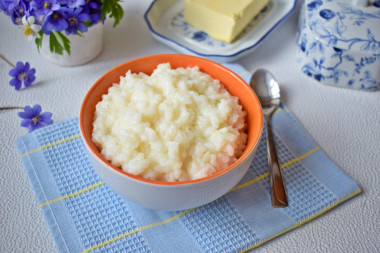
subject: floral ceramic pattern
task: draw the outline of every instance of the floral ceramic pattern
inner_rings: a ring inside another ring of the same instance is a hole
[[[214,39],[204,32],[199,30],[186,22],[184,18],[183,10],[176,15],[172,18],[171,25],[176,32],[186,38],[193,40],[199,44],[199,45],[207,47],[211,49],[214,48],[224,48],[231,44],[218,40]],[[258,20],[262,18],[271,10],[273,3],[271,0],[265,8],[249,23],[235,40],[236,41],[243,37],[250,32],[257,23],[257,19]]]
[[[171,23],[171,24],[174,30],[179,34],[180,34],[184,37],[195,41],[204,46],[222,48],[229,44],[226,43],[218,40],[216,40],[212,38],[206,33],[197,29],[186,22],[185,23],[183,11],[174,16]]]
[[[298,60],[304,73],[323,83],[335,86],[345,87],[364,90],[380,90],[380,30],[378,27],[380,23],[380,8],[377,8],[375,4],[369,7],[359,7],[349,4],[348,1],[320,0],[306,0],[302,8],[300,18],[298,30]]]

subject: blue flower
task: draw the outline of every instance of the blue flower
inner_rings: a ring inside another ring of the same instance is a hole
[[[328,9],[324,9],[322,10],[321,10],[319,14],[320,14],[321,17],[327,20],[329,20],[335,17],[336,14],[334,14],[336,13]]]
[[[7,11],[7,7],[4,2],[3,0],[0,0],[0,13],[1,11],[6,12]]]
[[[9,15],[9,8],[10,4],[14,3],[12,2],[14,1],[4,0],[0,0],[0,12],[2,11],[7,15]]]
[[[50,35],[50,34],[53,30],[59,32],[64,30],[68,28],[69,26],[68,22],[64,19],[63,15],[64,11],[62,9],[58,9],[60,10],[53,11],[44,17],[44,22],[45,22],[42,28],[43,32],[46,34]]]
[[[12,22],[17,25],[21,25],[21,20],[23,16],[27,16],[27,18],[30,14],[30,6],[29,1],[25,0],[0,0],[2,1],[1,8],[4,9],[5,14],[11,17]]]
[[[67,8],[64,13],[63,15],[64,17],[67,21],[69,25],[67,29],[65,31],[67,35],[72,34],[77,34],[77,30],[78,30],[83,33],[87,31],[88,30],[86,26],[83,22],[87,21],[91,18],[90,17],[87,13],[83,13],[83,9],[81,8],[71,9]]]
[[[31,4],[32,9],[39,15],[46,15],[53,11],[59,10],[61,7],[57,0],[34,0]]]
[[[34,74],[36,72],[34,68],[30,69],[30,66],[28,62],[25,63],[25,65],[21,62],[20,61],[16,63],[16,68],[11,69],[9,73],[9,75],[13,77],[13,78],[9,83],[10,85],[15,87],[16,91],[20,89],[22,85],[23,82],[26,88],[27,87],[32,84],[35,80],[36,79]]]
[[[81,6],[85,5],[86,1],[84,0],[59,0],[60,4],[62,5],[66,5],[70,8],[77,8]]]
[[[97,24],[101,17],[101,10],[102,2],[98,0],[93,0],[88,2],[88,10],[92,24]]]
[[[207,33],[206,33],[202,31],[198,31],[194,33],[192,39],[196,40],[200,42],[205,40],[207,37],[208,36]]]
[[[22,117],[21,126],[24,127],[29,128],[29,133],[32,132],[37,129],[53,123],[52,117],[52,113],[48,112],[45,112],[41,114],[42,109],[40,105],[37,104],[33,106],[33,108],[29,106],[25,106],[23,112],[19,112],[18,115],[21,119]]]

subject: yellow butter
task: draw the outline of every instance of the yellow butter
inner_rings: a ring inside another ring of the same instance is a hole
[[[227,42],[232,42],[236,37],[259,12],[268,4],[269,0],[186,0],[185,2],[184,15],[185,21],[197,28],[207,33],[212,37],[219,40]]]

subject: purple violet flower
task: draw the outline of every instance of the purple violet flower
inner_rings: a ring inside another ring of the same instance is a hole
[[[86,26],[83,22],[87,21],[91,18],[90,17],[87,13],[83,13],[83,9],[81,8],[72,9],[66,8],[64,13],[63,15],[64,17],[67,21],[69,25],[67,29],[65,31],[67,35],[72,34],[77,34],[77,30],[78,30],[83,33],[88,31],[86,30],[88,30]]]
[[[98,0],[90,0],[86,6],[83,8],[87,8],[88,10],[89,16],[90,14],[90,19],[92,23],[91,25],[97,24],[99,21],[101,17],[101,10],[102,2]]]
[[[67,7],[72,8],[77,8],[86,4],[86,1],[84,0],[59,0],[60,4],[63,5],[67,5]]]
[[[42,27],[43,32],[48,35],[54,30],[55,31],[62,31],[68,28],[69,26],[68,22],[64,19],[63,14],[64,13],[63,9],[58,9],[60,10],[53,11],[48,14],[44,17],[44,24]]]
[[[0,13],[1,11],[3,12],[7,15],[9,15],[8,12],[9,7],[10,3],[9,1],[5,0],[0,0]]]
[[[21,62],[20,61],[16,63],[16,68],[14,68],[9,71],[9,75],[13,77],[13,78],[9,83],[10,85],[15,87],[16,91],[20,89],[22,85],[23,82],[26,88],[27,87],[32,84],[35,80],[35,72],[36,72],[34,68],[30,69],[30,66],[28,62],[25,63],[25,65]]]
[[[11,15],[14,10],[20,5],[21,0],[2,0],[2,4],[1,2],[2,8],[4,8],[4,12],[8,15]]]
[[[25,0],[3,0],[1,5],[4,10],[5,14],[11,17],[12,22],[17,25],[19,25],[23,22],[21,22],[22,17],[26,15],[28,17],[30,14],[30,6],[29,1]]]
[[[29,106],[25,106],[23,112],[18,112],[18,117],[22,118],[21,125],[23,127],[29,128],[29,133],[32,132],[37,129],[53,123],[52,117],[52,113],[50,112],[45,112],[41,114],[42,109],[40,105],[37,104],[33,106],[33,108]]]
[[[6,12],[7,8],[4,3],[3,0],[0,0],[0,13],[1,11]]]
[[[60,5],[57,1],[58,0],[34,0],[31,4],[32,9],[39,15],[46,15],[53,11],[59,10],[61,6]]]

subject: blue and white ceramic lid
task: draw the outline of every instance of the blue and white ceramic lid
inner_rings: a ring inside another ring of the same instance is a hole
[[[306,0],[306,14],[307,26],[312,35],[328,46],[354,51],[366,51],[376,53],[380,53],[380,1],[375,1],[371,4],[371,2],[354,0],[350,1],[328,0]],[[359,2],[366,2],[366,6],[361,6]]]
[[[361,0],[305,0],[302,6],[299,20],[297,44],[297,61],[301,68],[302,72],[320,82],[328,85],[353,89],[369,91],[376,91],[380,89],[380,0],[373,1]]]

